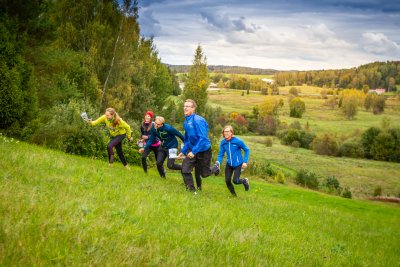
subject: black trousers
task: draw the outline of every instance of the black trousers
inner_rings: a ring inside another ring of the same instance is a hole
[[[110,163],[114,163],[112,161],[114,154],[114,146],[120,159],[123,165],[126,166],[127,164],[127,162],[122,149],[122,141],[126,136],[126,134],[122,134],[124,135],[118,135],[112,138],[108,144],[107,148],[109,160]]]
[[[233,176],[233,183],[236,184],[242,184],[244,183],[244,179],[240,179],[241,171],[241,165],[237,167],[232,167],[227,164],[225,168],[225,181],[228,188],[232,195],[236,195],[234,187],[232,183],[232,174]]]
[[[182,173],[185,185],[188,190],[192,191],[196,191],[194,185],[193,176],[192,174],[194,168],[195,170],[195,174],[197,187],[201,189],[202,182],[201,177],[205,178],[216,172],[216,168],[214,165],[211,169],[210,165],[212,157],[212,152],[211,148],[207,150],[198,153],[191,159],[187,157],[183,159],[182,166]]]
[[[159,174],[161,177],[165,177],[165,170],[163,166],[164,159],[161,157],[163,157],[161,145],[159,146],[150,146],[150,148],[145,150],[142,155],[142,164],[144,172],[147,173],[147,164],[146,159],[150,152],[153,151],[155,156],[157,169]]]
[[[161,151],[159,152],[162,156],[161,155],[160,160],[162,160],[162,165],[165,160],[167,157],[167,166],[169,169],[176,170],[182,170],[182,165],[178,164],[175,164],[175,158],[169,158],[169,149],[165,148],[161,148]]]

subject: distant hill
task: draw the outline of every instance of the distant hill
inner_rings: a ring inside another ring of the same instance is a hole
[[[208,65],[208,70],[211,72],[219,73],[234,74],[245,74],[266,75],[272,75],[279,71],[278,70],[272,69],[267,69],[255,68],[236,66],[211,65]],[[173,65],[165,64],[171,69],[169,70],[174,71],[178,73],[184,73],[188,72],[191,65]]]

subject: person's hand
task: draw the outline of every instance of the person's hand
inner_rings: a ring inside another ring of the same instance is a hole
[[[144,154],[144,148],[141,148],[137,151],[142,154],[143,152]]]
[[[247,163],[243,163],[241,168],[244,169],[248,168],[247,167]]]
[[[178,154],[177,159],[183,159],[184,158],[184,154],[183,153],[179,153],[179,156]]]
[[[145,135],[142,135],[142,140],[145,141],[143,140],[148,140],[149,137]]]
[[[191,152],[190,151],[187,155],[187,157],[191,159],[195,157],[195,155]]]

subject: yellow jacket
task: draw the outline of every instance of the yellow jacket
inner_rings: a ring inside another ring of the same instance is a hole
[[[131,136],[131,129],[129,125],[124,121],[121,119],[119,124],[115,127],[112,126],[112,122],[108,121],[105,115],[103,115],[96,120],[89,123],[93,126],[97,125],[101,123],[105,123],[109,130],[111,136],[114,137],[120,135],[126,134],[127,138],[129,139]]]

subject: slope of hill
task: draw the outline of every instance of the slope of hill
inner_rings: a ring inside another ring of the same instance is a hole
[[[400,261],[399,245],[400,235],[400,211],[399,206],[339,198],[301,189],[268,184],[261,181],[251,181],[251,190],[247,192],[237,186],[238,198],[230,198],[222,176],[204,179],[204,191],[196,195],[184,191],[180,174],[168,172],[167,179],[158,178],[154,169],[146,176],[138,166],[126,171],[120,164],[110,167],[104,162],[71,155],[0,137],[0,217],[0,266],[97,265],[119,265],[142,266],[146,265],[185,266],[263,266],[267,265],[292,266],[397,266]]]

